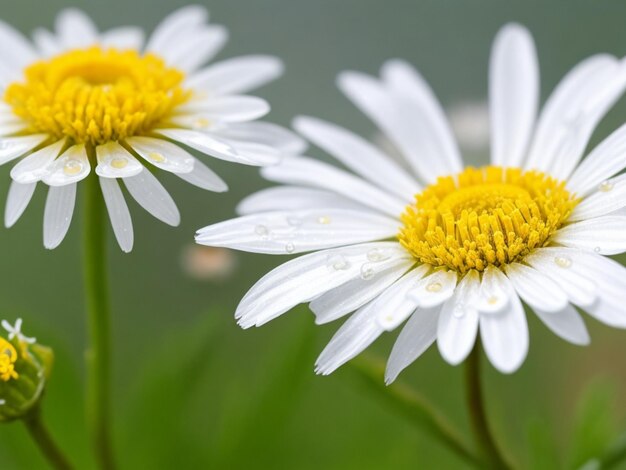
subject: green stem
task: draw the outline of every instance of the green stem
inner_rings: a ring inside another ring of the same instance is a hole
[[[494,438],[489,428],[482,390],[480,372],[480,344],[478,341],[470,354],[466,362],[465,375],[467,405],[469,411],[472,428],[483,457],[489,468],[494,469],[510,469],[511,467],[502,456],[498,448]]]
[[[52,467],[58,470],[70,470],[73,468],[63,453],[56,444],[43,422],[41,417],[41,413],[39,409],[35,409],[29,416],[23,419],[23,421],[31,437]]]
[[[106,265],[106,213],[103,198],[100,192],[98,179],[94,173],[86,179],[86,185],[84,223],[84,268],[86,303],[91,344],[87,354],[87,371],[88,375],[87,392],[87,419],[95,454],[99,467],[106,470],[115,468],[113,456],[110,425],[111,411],[110,390],[111,386],[110,357],[110,314],[108,284]]]
[[[381,398],[398,411],[403,417],[407,417],[421,429],[426,431],[467,463],[477,468],[482,468],[482,462],[472,449],[461,439],[459,434],[428,402],[415,392],[401,383],[396,383],[386,387],[383,380],[385,364],[366,355],[362,355],[352,361],[351,364],[361,380]]]

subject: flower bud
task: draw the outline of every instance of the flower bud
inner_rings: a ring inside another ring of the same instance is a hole
[[[51,369],[53,360],[53,353],[51,349],[36,343],[35,339],[24,336],[21,332],[21,319],[18,319],[14,326],[5,321],[1,324],[9,333],[6,339],[0,336],[0,422],[10,421],[27,417],[30,412],[36,408],[42,398]]]

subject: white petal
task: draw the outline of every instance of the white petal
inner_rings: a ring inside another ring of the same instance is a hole
[[[135,200],[148,212],[158,219],[171,226],[177,226],[180,222],[180,214],[173,200],[167,191],[156,178],[146,168],[140,174],[131,177],[123,178],[126,187]]]
[[[180,8],[169,15],[156,27],[146,46],[146,52],[154,52],[158,54],[170,44],[175,41],[180,34],[189,31],[193,31],[208,20],[208,13],[205,7],[197,5],[189,5],[184,7]]]
[[[215,224],[199,230],[195,238],[197,243],[209,246],[223,247],[250,252],[272,254],[285,254],[298,253],[390,238],[398,232],[398,222],[381,215],[364,212],[334,209],[324,211],[310,210],[286,212],[282,211],[249,215]]]
[[[567,187],[574,193],[581,197],[598,188],[601,183],[626,168],[626,124],[624,124],[598,145],[582,162],[577,168],[567,182]]]
[[[430,267],[426,265],[420,265],[406,274],[390,289],[383,294],[382,298],[376,300],[376,320],[378,324],[383,330],[392,331],[405,321],[419,305],[417,299],[409,294],[429,271]]]
[[[207,135],[229,146],[237,156],[239,163],[248,164],[256,166],[262,166],[273,165],[279,162],[283,156],[279,150],[270,146],[263,144],[241,140],[232,139],[224,136],[223,132],[206,132]]]
[[[315,365],[315,373],[323,375],[328,375],[364,350],[384,332],[373,319],[373,310],[367,306],[354,313],[342,326],[336,333],[317,359]]]
[[[228,190],[227,184],[214,172],[200,161],[194,158],[193,169],[190,173],[176,173],[176,175],[185,181],[191,184],[206,190],[216,192],[224,192]]]
[[[51,163],[57,158],[64,148],[66,144],[66,139],[62,139],[51,145],[45,147],[24,158],[15,165],[11,171],[11,178],[15,181],[22,184],[33,183],[39,181],[49,172],[48,168]]]
[[[50,57],[54,55],[59,54],[63,50],[63,46],[59,42],[57,37],[49,31],[45,29],[41,28],[36,28],[32,35],[34,43],[42,56],[46,57]]]
[[[617,216],[609,215],[592,219],[580,221],[564,227],[555,233],[552,239],[553,241],[566,246],[593,251],[600,254],[609,255],[619,254],[626,251],[626,217],[622,216]]]
[[[60,42],[66,49],[81,48],[91,45],[97,42],[98,32],[90,18],[81,10],[74,8],[67,8],[59,13],[56,19],[56,30]]]
[[[220,25],[213,25],[194,28],[179,32],[174,40],[160,47],[157,54],[165,60],[169,66],[173,67],[188,73],[192,72],[213,58],[222,48],[228,39],[228,32],[226,28]]]
[[[539,73],[535,47],[532,37],[526,28],[518,24],[508,24],[500,30],[495,39],[491,54],[489,76],[489,98],[491,125],[491,160],[494,165],[509,167],[519,167],[522,163],[535,122],[539,98]]]
[[[96,170],[96,174],[101,177],[108,178],[121,178],[133,176],[139,174],[144,168],[142,164],[122,146],[116,142],[110,142],[96,147],[96,151],[98,163]]]
[[[0,61],[6,64],[11,70],[15,71],[15,78],[19,77],[22,68],[38,59],[38,54],[26,38],[14,28],[5,22],[0,21]]]
[[[218,62],[190,76],[186,81],[185,85],[191,89],[201,89],[213,95],[219,95],[239,93],[245,93],[268,83],[282,75],[284,68],[282,61],[276,57],[260,55],[250,55],[237,57]]]
[[[222,160],[251,165],[258,165],[260,162],[253,161],[238,154],[232,146],[222,140],[216,138],[201,132],[184,129],[156,129],[156,133],[178,142],[206,154]],[[268,164],[264,160],[261,164]]]
[[[132,250],[134,238],[132,222],[128,208],[121,190],[118,183],[115,179],[99,177],[101,188],[111,223],[113,229],[120,248],[127,253]]]
[[[592,305],[585,307],[586,311],[600,321],[610,326],[618,328],[626,328],[626,302],[624,302],[624,292],[626,292],[626,268],[614,260],[592,253],[584,253],[576,255],[573,267],[582,275],[594,280],[597,287],[598,298]]]
[[[574,304],[583,307],[587,307],[593,304],[598,295],[596,282],[580,269],[579,260],[586,254],[576,249],[551,247],[538,249],[526,257],[524,261],[550,278],[566,293],[570,301]]]
[[[480,278],[477,271],[472,270],[465,275],[456,288],[453,296],[443,305],[439,318],[437,332],[437,343],[441,356],[449,363],[453,365],[459,364],[469,355],[475,343],[479,320],[478,312],[475,305],[478,299],[480,284]]]
[[[374,275],[399,259],[408,259],[410,255],[396,242],[377,242],[316,252],[296,258],[276,268],[258,281],[246,294],[237,308],[236,317],[242,327],[259,326],[281,315],[299,303],[307,302],[330,290],[361,276],[361,266],[368,262],[367,254],[375,250],[381,250],[388,254],[389,258],[375,265]]]
[[[583,319],[573,306],[568,304],[565,308],[557,312],[546,312],[537,308],[532,308],[543,323],[555,334],[568,342],[578,345],[588,345],[591,341]]]
[[[482,313],[493,314],[499,313],[506,308],[507,308],[512,296],[516,296],[512,289],[508,289],[510,283],[504,274],[497,267],[489,266],[483,272],[479,294],[476,304],[477,309]]]
[[[163,139],[137,136],[128,138],[124,141],[144,159],[160,169],[174,173],[189,173],[193,170],[195,158],[191,154],[174,144]]]
[[[7,228],[12,227],[22,215],[29,203],[36,187],[36,183],[21,184],[12,180],[9,190],[6,203],[4,223]]]
[[[410,292],[409,296],[416,301],[420,307],[429,308],[434,307],[443,303],[453,295],[457,282],[457,275],[455,271],[441,269],[420,280]]]
[[[70,225],[74,211],[76,192],[76,183],[60,186],[52,186],[49,188],[45,206],[43,230],[44,238],[44,247],[47,249],[53,249],[57,247],[65,237]]]
[[[414,270],[395,283],[370,303],[361,308],[348,319],[337,332],[316,361],[316,373],[327,375],[358,354],[373,342],[384,330],[379,321],[380,316],[393,315],[406,319],[416,308],[415,302],[407,299],[406,293],[414,281]]]
[[[518,263],[513,263],[506,266],[505,270],[508,277],[521,299],[532,308],[541,309],[542,311],[553,312],[559,311],[565,308],[568,303],[568,298],[564,291],[553,281],[547,276],[541,272],[529,266]]]
[[[365,179],[407,201],[412,202],[414,197],[421,189],[418,183],[390,158],[368,142],[347,130],[328,122],[311,117],[301,116],[294,120],[293,125],[296,130],[316,145],[335,157],[342,163]]]
[[[173,123],[188,127],[194,127],[195,123],[204,121],[235,122],[243,122],[257,119],[267,114],[270,110],[269,104],[264,100],[257,97],[242,95],[227,95],[193,100],[177,108],[176,112],[180,114],[171,119]]]
[[[537,129],[525,168],[536,169],[549,173],[558,179],[565,180],[578,163],[596,125],[621,94],[626,84],[626,66],[612,57],[604,55],[591,56],[573,68],[559,84],[548,100],[539,118]]]
[[[403,370],[412,363],[433,344],[437,336],[437,327],[441,306],[430,308],[420,308],[415,311],[402,330],[394,345],[388,361],[385,373],[385,384],[391,384]]]
[[[316,189],[292,186],[278,186],[261,190],[248,196],[241,201],[237,207],[237,213],[244,215],[267,211],[286,210],[286,211],[317,208],[320,209],[330,208],[356,210],[368,210],[366,207],[351,200],[329,191]]]
[[[527,355],[529,342],[527,323],[523,307],[518,297],[515,293],[507,278],[503,276],[510,299],[506,307],[498,313],[480,315],[480,329],[481,339],[487,356],[494,367],[503,373],[511,373],[516,371],[522,364]]]
[[[216,135],[221,136],[227,139],[234,139],[240,142],[247,142],[262,144],[276,149],[284,154],[291,155],[296,155],[305,151],[307,147],[306,142],[296,134],[281,126],[272,123],[257,121],[252,122],[232,123],[225,127],[222,127],[213,131]]]
[[[31,151],[48,139],[48,135],[44,134],[33,134],[33,135],[14,137],[8,137],[0,138],[0,165],[4,164],[17,158]]]
[[[103,46],[129,50],[141,50],[144,42],[144,33],[141,28],[128,26],[126,27],[118,27],[107,31],[100,35],[100,39],[99,41]]]
[[[626,206],[626,175],[621,175],[615,178],[606,180],[600,184],[595,192],[585,198],[577,205],[569,218],[570,221],[575,221],[593,218],[603,216],[620,209]]]
[[[460,172],[463,167],[461,156],[447,119],[439,102],[425,79],[407,62],[397,59],[386,62],[383,66],[381,72],[382,79],[400,104],[400,115],[409,118],[410,122],[405,121],[403,135],[397,134],[397,139],[407,145],[418,144],[418,148],[407,147],[406,154],[413,154],[413,158],[430,164],[436,171],[429,169],[428,172],[439,176]],[[432,162],[431,158],[436,159],[437,163]]]
[[[6,122],[0,125],[0,137],[8,137],[26,130],[28,129],[28,124],[24,121],[18,119],[12,122]]]
[[[356,310],[377,297],[409,270],[414,263],[412,259],[399,259],[392,266],[370,278],[365,279],[361,277],[329,291],[314,299],[308,306],[316,316],[315,324],[326,324]]]
[[[384,212],[394,217],[398,217],[405,209],[405,203],[351,174],[327,164],[307,157],[292,157],[283,160],[280,164],[261,169],[262,175],[267,179],[275,182],[308,186],[329,190],[379,211]]]
[[[43,176],[42,181],[51,186],[62,186],[75,183],[87,177],[91,168],[84,143],[72,146],[68,149],[49,166],[47,173]]]

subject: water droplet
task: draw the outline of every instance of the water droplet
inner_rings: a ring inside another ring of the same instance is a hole
[[[443,287],[441,283],[439,282],[431,282],[426,286],[426,290],[429,292],[434,293],[441,291],[442,287]]]
[[[117,169],[121,169],[125,168],[128,164],[128,160],[125,158],[116,158],[112,159],[110,164],[113,168]]]
[[[148,155],[149,159],[156,163],[162,163],[166,162],[166,158],[160,153],[156,152],[150,152]]]
[[[375,248],[368,251],[366,256],[369,261],[376,262],[382,261],[388,259],[389,257],[386,253],[381,250],[377,248]]]
[[[572,261],[571,258],[562,256],[559,256],[555,257],[554,261],[559,267],[564,268],[568,268],[572,265]]]
[[[494,295],[487,300],[487,303],[490,305],[496,305],[499,301],[499,297],[498,297]]]
[[[602,182],[599,186],[599,190],[602,192],[607,192],[611,191],[614,187],[613,183],[607,180],[607,181]]]
[[[318,216],[317,222],[320,224],[326,225],[331,223],[331,221],[330,217],[326,216],[320,216],[319,218]]]
[[[365,263],[361,266],[360,271],[360,276],[363,280],[367,280],[371,279],[374,275],[375,271],[371,264],[367,263]]]
[[[302,225],[303,221],[299,217],[293,216],[289,216],[288,215],[287,220],[288,225],[296,227]]]
[[[563,256],[558,256],[554,258],[555,265],[556,264],[562,268],[568,268],[572,265],[572,261],[571,258]]]
[[[193,124],[193,128],[200,129],[209,127],[211,123],[209,119],[204,118],[200,118],[196,120],[195,120]]]
[[[288,253],[292,253],[295,251],[295,247],[294,243],[290,242],[288,242],[285,246],[285,251]]]
[[[263,237],[267,237],[269,233],[269,232],[268,228],[264,225],[257,225],[255,228],[255,233],[260,236]]]
[[[83,168],[83,164],[79,161],[74,159],[70,159],[64,164],[63,171],[64,173],[69,176],[78,175],[76,174],[80,173]]]
[[[336,255],[329,258],[328,262],[328,266],[333,269],[338,271],[341,270],[346,270],[350,267],[350,263],[349,262],[344,256],[340,255]]]
[[[597,245],[594,249],[595,254],[596,253],[600,253],[601,252],[601,248],[598,246]]]
[[[456,318],[462,318],[465,314],[465,308],[463,304],[459,304],[455,306],[453,312],[453,316]]]

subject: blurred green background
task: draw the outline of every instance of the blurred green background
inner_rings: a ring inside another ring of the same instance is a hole
[[[114,410],[115,442],[122,468],[368,469],[463,468],[463,463],[364,388],[349,366],[328,377],[316,377],[312,363],[338,325],[316,326],[304,306],[262,328],[242,331],[232,319],[236,303],[260,275],[286,259],[236,253],[234,272],[219,279],[197,279],[184,266],[196,228],[231,217],[238,200],[265,185],[255,169],[211,161],[212,166],[231,185],[229,194],[209,194],[167,175],[159,175],[176,200],[184,219],[177,230],[158,222],[133,203],[131,209],[136,232],[134,252],[125,256],[110,239],[110,259],[114,314]],[[271,53],[285,59],[287,75],[256,93],[268,99],[274,108],[268,119],[287,126],[295,114],[309,114],[333,121],[366,135],[374,135],[374,127],[334,88],[334,77],[343,68],[375,73],[386,58],[402,57],[417,65],[448,109],[485,100],[488,56],[491,40],[501,24],[513,20],[527,24],[536,39],[541,68],[543,98],[575,62],[597,51],[626,55],[626,2],[616,0],[558,1],[444,0],[215,0],[205,3],[214,21],[228,26],[232,38],[218,59],[249,53]],[[626,425],[626,332],[610,329],[588,318],[592,346],[579,349],[558,339],[530,315],[531,350],[523,369],[511,376],[499,375],[487,365],[486,382],[488,408],[497,437],[510,455],[527,468],[572,468],[609,444]],[[30,208],[14,228],[0,230],[0,316],[12,320],[19,315],[25,319],[25,331],[56,350],[57,362],[44,407],[47,422],[79,468],[92,468],[84,426],[83,401],[85,330],[80,255],[80,205],[66,241],[51,253],[42,247],[42,222],[45,191],[40,187]],[[80,2],[23,0],[4,4],[0,17],[26,33],[39,26],[50,27],[58,10],[71,5],[85,9],[102,29],[124,24],[139,24],[149,31],[169,12],[186,3],[179,0],[117,0]],[[463,400],[462,369],[448,366],[433,348],[400,377],[440,407],[470,440]],[[0,469],[47,468],[20,424],[0,426]],[[626,99],[622,99],[604,120],[593,137],[594,144],[626,120]],[[395,335],[388,335],[370,349],[373,354],[386,357]],[[477,144],[466,153],[473,163],[487,158]],[[10,166],[0,168],[0,184],[7,189]],[[210,262],[216,253],[190,253]],[[481,126],[472,114],[464,122]],[[315,148],[310,154],[328,158]]]

